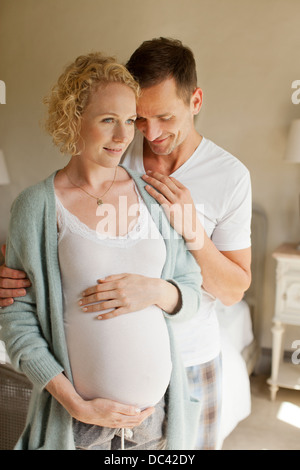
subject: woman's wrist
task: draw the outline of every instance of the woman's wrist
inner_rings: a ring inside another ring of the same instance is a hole
[[[157,290],[158,298],[157,305],[168,314],[173,314],[177,313],[180,309],[181,305],[181,295],[179,290],[177,286],[170,282],[162,279],[157,279]]]
[[[72,417],[78,420],[81,420],[81,417],[84,413],[85,415],[84,411],[88,403],[87,401],[86,401],[76,393],[76,394],[72,395],[65,405],[66,410],[67,410]]]
[[[55,377],[47,384],[46,388],[49,393],[66,409],[71,416],[75,418],[79,416],[86,402],[79,395],[72,384],[63,373],[62,373]]]

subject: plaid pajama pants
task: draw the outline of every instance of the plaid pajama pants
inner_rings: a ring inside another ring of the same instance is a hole
[[[221,411],[221,400],[222,374],[221,355],[216,358],[206,363],[186,368],[191,395],[201,401],[203,406],[200,418],[196,449],[199,450],[214,450],[217,448]]]

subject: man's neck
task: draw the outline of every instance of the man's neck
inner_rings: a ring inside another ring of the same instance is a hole
[[[189,159],[193,154],[202,141],[202,136],[197,133],[191,141],[186,145],[180,145],[169,154],[167,155],[158,155],[153,152],[149,146],[145,138],[143,144],[143,162],[145,170],[156,171],[165,175],[170,175],[173,173]]]

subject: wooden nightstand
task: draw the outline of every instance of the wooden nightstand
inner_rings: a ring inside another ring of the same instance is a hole
[[[278,389],[280,387],[295,389],[300,390],[300,364],[296,363],[300,361],[283,362],[283,341],[284,325],[295,325],[300,326],[300,250],[297,250],[297,244],[285,243],[276,249],[272,255],[276,260],[276,289],[275,312],[272,330],[273,339],[272,346],[272,371],[271,376],[267,381],[270,386],[271,400],[275,400]],[[298,349],[300,345],[300,336],[298,339]]]

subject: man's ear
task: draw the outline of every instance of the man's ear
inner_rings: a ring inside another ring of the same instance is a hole
[[[202,89],[198,87],[198,88],[195,89],[191,98],[191,109],[193,114],[196,115],[198,114],[201,108],[203,99],[203,93]]]

